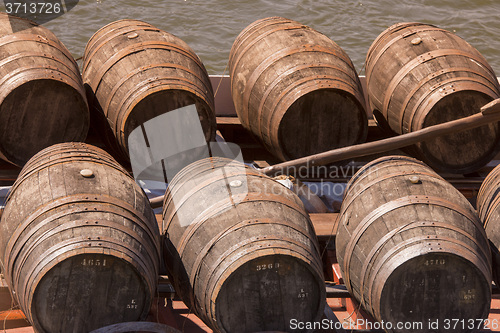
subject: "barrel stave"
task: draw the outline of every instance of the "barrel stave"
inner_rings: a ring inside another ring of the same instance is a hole
[[[94,34],[89,41],[85,50],[83,75],[84,81],[94,93],[94,106],[105,115],[114,135],[121,146],[122,154],[128,155],[128,135],[136,128],[145,122],[165,113],[195,103],[207,142],[215,137],[214,95],[206,70],[199,58],[187,44],[178,38],[147,23],[135,20],[120,20],[107,25]]]
[[[324,35],[297,22],[279,17],[273,17],[256,21],[242,31],[233,44],[229,61],[232,95],[236,110],[243,126],[262,142],[265,147],[278,158],[283,160],[296,158],[363,141],[366,136],[367,124],[364,99],[359,79],[347,54],[336,44]]]
[[[179,172],[172,182],[164,202],[163,222],[166,262],[175,287],[186,304],[214,330],[222,332],[276,330],[286,330],[289,318],[299,317],[305,320],[314,320],[322,311],[324,294],[321,259],[313,227],[298,197],[280,184],[239,163],[221,158],[212,158],[195,162]],[[297,296],[301,289],[310,296],[304,299]],[[295,282],[289,281],[292,271],[295,275]]]
[[[491,295],[490,279],[491,274],[489,245],[484,230],[473,208],[463,196],[430,169],[414,159],[403,157],[385,157],[370,163],[353,177],[346,191],[336,241],[337,256],[346,284],[351,292],[376,319],[393,322],[426,322],[430,320],[452,318],[484,318],[488,315]]]
[[[0,17],[0,87],[2,87],[0,94],[0,158],[16,165],[21,166],[40,150],[57,143],[71,141],[81,141],[85,139],[89,126],[89,113],[84,89],[78,66],[70,53],[52,32],[30,21],[3,13]]]
[[[473,47],[455,34],[431,25],[416,23],[403,23],[392,26],[382,33],[373,43],[367,55],[366,73],[369,104],[379,124],[386,130],[398,134],[411,132],[430,126],[472,115],[478,112],[481,107],[500,95],[500,88],[496,75],[483,56]],[[408,150],[413,154],[427,163],[432,167],[442,171],[456,173],[468,173],[476,170],[488,162],[496,152],[500,135],[498,124],[489,124],[478,128],[442,137],[417,144]]]

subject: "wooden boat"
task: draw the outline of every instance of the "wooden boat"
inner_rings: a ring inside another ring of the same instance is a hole
[[[323,252],[323,262],[326,282],[327,302],[323,319],[330,324],[329,328],[338,327],[347,331],[353,329],[354,332],[383,332],[376,323],[359,305],[350,295],[343,283],[335,252],[335,234],[339,202],[333,202],[327,213],[309,213]],[[244,160],[262,168],[279,162],[247,133],[236,116],[230,93],[230,81],[228,76],[211,76],[212,84],[216,93],[216,103],[217,127],[220,135],[228,142],[236,143],[242,148]],[[148,318],[150,322],[161,323],[183,332],[211,332],[211,330],[184,305],[176,295],[175,291],[166,276],[159,276],[159,289]],[[23,333],[34,332],[23,313],[12,302],[9,291],[4,281],[0,279],[0,330],[12,333]],[[500,163],[500,155],[476,173],[467,175],[440,174],[452,184],[472,202],[475,202],[481,183],[489,172]],[[311,173],[300,180],[311,183],[328,182],[332,184],[345,184],[356,170],[375,158],[383,155],[404,153],[398,150],[385,153],[358,158],[343,168],[344,174],[340,172],[334,174],[326,172]],[[483,331],[500,331],[500,289],[494,285],[488,326]],[[0,186],[11,186],[21,169],[4,162],[0,162]],[[368,142],[384,138],[384,135],[377,126],[372,116],[368,115],[369,119]],[[95,133],[91,132],[87,139],[88,143],[103,147],[104,145]],[[334,332],[333,328],[316,331],[327,332]],[[157,214],[157,220],[161,224],[161,215]],[[365,80],[361,78],[363,85]]]

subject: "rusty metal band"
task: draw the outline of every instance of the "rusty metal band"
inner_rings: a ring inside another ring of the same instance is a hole
[[[363,185],[361,189],[353,194],[345,192],[344,200],[342,204],[342,210],[344,211],[348,210],[350,206],[354,201],[358,200],[360,195],[364,193],[367,190],[371,189],[371,187],[381,182],[391,179],[399,177],[403,177],[413,175],[418,175],[427,176],[431,178],[436,179],[435,175],[431,172],[427,172],[427,170],[420,171],[416,170],[409,170],[407,171],[401,171],[397,173],[392,173],[381,176]],[[403,169],[404,164],[399,164],[397,165]],[[415,166],[415,164],[409,163],[405,165]],[[376,170],[378,171],[381,169],[379,168]],[[350,190],[353,188],[351,186]]]
[[[114,205],[128,211],[143,221],[148,221],[148,219],[127,202],[104,194],[95,195],[83,194],[76,194],[59,198],[39,207],[29,215],[23,219],[23,222],[18,225],[10,238],[6,248],[13,248],[13,242],[19,238],[21,233],[25,230],[28,225],[32,223],[36,218],[45,213],[56,208],[71,204],[88,202],[89,203],[98,203],[96,204],[105,203]]]
[[[95,93],[97,92],[105,74],[117,63],[121,60],[134,53],[142,52],[148,49],[164,50],[178,53],[185,56],[196,63],[202,71],[207,71],[197,56],[186,50],[174,43],[158,41],[148,41],[128,45],[116,53],[105,61],[96,72],[96,74],[91,78],[89,78],[89,84]]]
[[[139,20],[129,19],[121,19],[107,24],[94,33],[89,39],[84,50],[84,54],[89,52],[92,47],[97,44],[97,42],[108,34],[123,28],[133,26],[140,27],[144,26],[149,27],[154,27],[148,23]],[[112,27],[116,25],[118,27]]]
[[[110,249],[106,249],[106,251],[102,251],[102,249],[90,248],[86,248],[88,249],[84,249],[86,254],[100,254],[117,257],[115,259],[125,259],[121,257],[123,254],[117,251]],[[36,283],[34,287],[31,286],[30,292],[24,293],[24,300],[23,300],[25,304],[32,304],[32,299],[34,295],[35,289],[39,282],[40,281],[36,281]],[[146,283],[146,288],[148,288],[151,295],[154,295],[156,282],[151,280],[146,276],[142,276],[142,281]],[[59,257],[62,260],[70,257],[76,255],[82,254],[80,249],[72,250]],[[132,266],[137,272],[138,270],[137,266]],[[57,262],[51,265],[54,266]]]
[[[231,61],[231,66],[230,77],[235,77],[235,71],[244,55],[248,52],[247,51],[255,47],[255,45],[266,38],[270,35],[280,31],[297,29],[295,30],[303,29],[303,25],[297,25],[299,24],[291,25],[283,25],[281,24],[276,28],[262,32],[254,39],[249,43],[245,45],[245,47],[241,50],[235,50],[235,54],[237,54],[237,58],[232,63]]]
[[[261,123],[265,122],[268,124],[267,131],[263,132],[262,135],[263,142],[266,147],[277,154],[283,160],[287,159],[283,152],[279,146],[279,134],[277,129],[287,109],[299,98],[311,92],[321,89],[336,89],[348,92],[355,96],[355,91],[351,91],[350,87],[346,85],[335,77],[329,77],[318,79],[304,78],[295,82],[290,86],[283,90],[278,98],[276,98],[270,108],[270,110],[273,110],[272,114],[257,115],[259,120],[257,124],[260,130]],[[278,109],[281,103],[285,107]],[[264,117],[264,115],[271,116],[268,118]],[[292,91],[296,92],[293,94],[290,92]],[[268,126],[273,124],[276,126]],[[275,120],[277,117],[279,121]]]
[[[248,177],[263,179],[271,179],[254,169],[248,168],[242,163],[231,160],[231,162],[224,164],[218,162],[223,160],[216,157],[210,157],[195,162],[191,164],[179,171],[170,183],[167,191],[167,195],[164,201],[163,208],[164,217],[167,209],[170,205],[173,198],[172,198],[184,184],[185,178],[191,179],[194,172],[198,178],[203,178],[206,172],[212,172],[218,170],[224,174],[223,178],[229,177],[227,174],[234,176],[239,174],[243,177]],[[236,169],[238,172],[229,172],[229,169]],[[224,180],[220,178],[209,178],[212,180]]]
[[[262,34],[258,32],[264,28],[268,28],[274,25],[278,25],[283,26],[283,24],[290,24],[295,28],[299,22],[297,22],[279,17],[268,17],[270,18],[265,18],[258,21],[254,22],[243,30],[237,37],[231,49],[229,58],[231,63],[234,56],[237,51],[248,39],[253,36],[259,36]]]
[[[171,189],[175,189],[179,186],[182,186],[186,177],[191,178],[194,172],[199,178],[203,177],[202,174],[216,170],[223,170],[227,171],[229,169],[239,169],[242,175],[255,177],[261,179],[270,179],[270,178],[257,170],[249,167],[238,161],[232,160],[225,158],[215,156],[203,159],[202,159],[190,164],[177,173],[170,183]]]
[[[478,209],[478,213],[482,221],[486,223],[485,216],[488,215],[492,202],[492,201],[496,199],[500,192],[500,182],[498,181],[498,177],[500,170],[500,168],[494,168],[486,177],[481,185],[477,198],[476,204]]]
[[[45,218],[45,220],[31,222],[36,225],[35,231],[30,230],[27,235],[25,235],[21,241],[17,238],[12,246],[8,246],[4,255],[8,264],[9,270],[12,273],[13,265],[13,261],[18,257],[19,253],[28,240],[38,229],[41,226],[52,223],[55,219],[76,213],[85,213],[84,207],[79,207],[77,208],[69,209]],[[141,228],[149,238],[151,244],[155,245],[156,257],[160,257],[159,241],[151,227],[145,223],[145,221],[138,219],[132,212],[121,209],[116,209],[116,207],[107,205],[106,206],[97,211],[113,214],[129,221],[134,225],[134,233],[135,231],[135,226]],[[123,224],[117,228],[123,232],[131,228],[128,228]],[[93,226],[97,226],[95,224],[96,219],[92,219],[94,222]],[[144,235],[139,238],[146,240]]]
[[[410,36],[414,35],[418,33],[430,31],[439,31],[444,33],[451,34],[451,33],[447,31],[437,27],[430,25],[424,25],[417,23],[413,25],[404,26],[397,30],[393,30],[389,35],[384,35],[384,33],[378,37],[389,37],[390,35],[394,35],[394,32],[407,28],[410,29],[406,32],[397,34],[394,38],[388,41],[383,44],[383,48],[377,52],[374,60],[370,60],[373,55],[372,51],[372,47],[378,47],[379,41],[376,40],[372,45],[368,53],[366,64],[366,77],[371,77],[373,70],[376,66],[381,58],[386,52],[386,51],[396,43]],[[415,30],[410,28],[416,26],[418,27]]]
[[[386,203],[380,206],[364,217],[356,227],[352,233],[349,241],[346,245],[344,263],[344,271],[346,276],[343,278],[350,284],[349,274],[350,260],[356,245],[367,229],[378,219],[388,213],[400,208],[412,205],[419,204],[438,206],[451,210],[462,215],[468,219],[481,229],[482,225],[477,216],[472,212],[454,203],[439,197],[422,195],[412,195],[399,198],[395,200]],[[345,225],[345,221],[341,221]]]
[[[84,52],[83,61],[83,67],[82,72],[86,72],[90,63],[95,56],[97,52],[101,50],[105,46],[113,39],[133,32],[143,31],[160,32],[160,30],[151,26],[134,26],[126,25],[112,31],[107,32],[103,34],[96,40],[92,42],[92,47]],[[122,28],[126,28],[123,31],[118,31]],[[100,41],[104,36],[104,40]],[[88,44],[90,46],[90,40]]]
[[[483,246],[481,246],[487,243],[482,244],[470,234],[461,228],[443,222],[431,221],[415,221],[393,230],[387,234],[375,244],[370,252],[366,257],[360,275],[360,290],[362,295],[364,295],[363,291],[367,272],[368,266],[374,262],[374,257],[379,254],[379,250],[394,236],[402,232],[417,228],[427,227],[448,229],[460,234],[471,241],[477,247],[471,248],[467,248],[472,251],[472,249],[479,248],[487,262],[491,265],[490,258],[490,249]],[[432,238],[432,240],[440,240],[444,238]],[[362,302],[361,301],[362,305],[367,305]]]
[[[93,160],[111,166],[115,169],[117,169],[123,173],[129,175],[125,169],[112,158],[109,154],[104,151],[95,149],[87,149],[86,144],[63,143],[46,148],[35,155],[25,164],[18,177],[22,177],[30,172],[34,168],[41,164],[45,165],[55,160],[66,159],[68,156],[74,158],[76,162],[81,159],[86,160]]]
[[[403,103],[399,113],[395,113],[399,115],[399,134],[403,133],[403,123],[405,112],[409,102],[422,87],[429,82],[434,79],[442,75],[455,72],[465,72],[474,74],[480,77],[484,77],[488,81],[495,87],[496,85],[493,81],[483,75],[485,73],[481,73],[470,68],[460,67],[450,67],[452,68],[443,69],[437,72],[432,73],[424,79],[419,81],[419,83],[411,92],[407,94],[407,97]],[[391,93],[386,95],[383,108],[387,110],[387,114],[389,114],[389,107],[392,96],[397,86],[395,86],[388,89]],[[454,77],[455,81],[459,82],[463,77]],[[434,89],[436,85],[442,86],[441,82],[436,84],[429,89]]]
[[[344,193],[348,193],[349,188],[351,188],[354,183],[360,181],[366,172],[374,168],[375,166],[387,163],[390,163],[389,167],[393,166],[393,162],[400,163],[400,161],[408,162],[410,163],[402,163],[402,165],[417,166],[422,166],[428,169],[430,168],[421,161],[414,158],[408,156],[398,155],[394,155],[392,156],[384,156],[376,159],[366,164],[357,171],[355,175],[351,178],[346,187]],[[433,176],[442,178],[436,174]],[[399,166],[400,164],[396,164]]]
[[[311,235],[311,231],[301,227],[297,224],[288,222],[284,220],[279,220],[268,218],[263,219],[245,220],[231,226],[221,231],[210,240],[201,250],[197,256],[192,268],[190,276],[190,282],[193,287],[200,268],[201,262],[206,256],[213,246],[226,236],[240,229],[257,225],[263,225],[265,224],[275,226],[283,226],[292,229],[301,234],[310,241],[317,253],[320,253],[318,246],[316,236]],[[262,235],[261,240],[269,240],[274,238]],[[178,255],[182,258],[182,253]],[[279,237],[275,239],[282,240]]]
[[[222,200],[208,207],[202,212],[198,214],[196,218],[184,231],[181,238],[179,239],[176,248],[181,256],[190,239],[205,222],[213,217],[218,215],[235,205],[235,201],[240,204],[251,202],[258,202],[262,201],[269,202],[275,202],[294,210],[304,217],[308,222],[310,221],[299,205],[295,202],[289,200],[279,195],[263,193],[242,193],[244,194],[233,195],[228,199]],[[179,211],[182,204],[176,207],[176,211]],[[169,222],[173,220],[173,216],[175,216],[177,212],[174,212],[172,217]],[[171,224],[168,222],[167,227]],[[164,231],[168,233],[168,229]]]
[[[272,248],[268,247],[267,249],[257,249],[247,254],[243,253],[238,256],[231,262],[226,264],[226,268],[218,274],[217,279],[210,283],[213,279],[213,275],[210,277],[207,289],[210,293],[205,293],[205,304],[211,304],[210,310],[214,315],[215,306],[215,302],[219,292],[225,280],[235,271],[240,267],[231,267],[234,263],[238,263],[240,261],[248,262],[254,259],[269,255],[288,255],[301,260],[304,262],[311,273],[315,278],[318,284],[323,285],[324,283],[322,268],[319,268],[316,261],[304,254],[297,251],[290,251],[290,249],[285,247],[276,247]],[[320,287],[320,293],[325,296],[324,289]],[[302,250],[302,248],[297,248],[294,250]],[[277,250],[282,253],[276,253]],[[210,299],[206,298],[210,296]],[[319,260],[320,264],[321,260]]]
[[[179,186],[172,186],[170,189],[170,195],[169,199],[172,201],[166,201],[163,207],[169,207],[174,204],[175,208],[171,210],[171,214],[168,216],[168,220],[171,220],[175,214],[182,206],[186,202],[192,198],[194,194],[201,193],[205,190],[210,186],[218,182],[223,182],[227,186],[230,177],[237,177],[239,178],[248,177],[247,173],[242,172],[242,166],[234,171],[228,171],[223,169],[225,168],[215,169],[221,171],[224,175],[215,174],[211,177],[202,181],[188,191],[182,194],[182,196],[179,201],[177,193],[178,190],[183,187],[183,183]],[[228,194],[230,194],[229,189],[228,190]],[[175,199],[175,202],[171,202]]]
[[[447,246],[440,245],[443,249],[435,248],[431,250],[427,248],[422,249],[420,242],[416,237],[415,245],[410,246],[412,242],[409,240],[396,248],[393,254],[400,254],[405,252],[409,254],[403,257],[407,258],[412,257],[414,258],[418,256],[433,253],[438,253],[451,254],[465,259],[472,264],[485,276],[489,286],[491,287],[491,269],[488,264],[478,256],[473,248],[462,242],[455,239],[447,238],[434,238],[432,242],[448,242]],[[380,316],[380,310],[378,306],[374,308],[372,304],[372,290],[374,290],[376,295],[381,295],[382,289],[387,279],[392,271],[388,269],[381,272],[382,274],[376,280],[375,278],[382,266],[388,261],[394,261],[395,256],[389,255],[391,256],[386,255],[382,260],[380,265],[374,271],[373,277],[370,280],[369,291],[369,304],[377,315]],[[420,248],[421,252],[417,255],[415,255],[415,251],[412,247]],[[374,289],[373,286],[375,282],[378,283]],[[397,251],[404,247],[399,253]],[[384,266],[390,266],[390,263]]]
[[[54,76],[54,73],[62,74],[67,77],[74,81],[76,78],[73,78],[68,74],[60,71],[58,68],[50,66],[32,66],[34,67],[23,68],[19,68],[10,72],[6,75],[0,80],[0,87],[7,83],[11,89],[1,89],[5,91],[0,96],[6,96],[12,90],[12,87],[17,87],[23,83],[27,82],[36,78],[47,79],[50,77],[50,79],[68,84],[64,79],[60,78]],[[24,72],[28,72],[29,74],[19,75],[19,74]],[[47,75],[41,75],[45,71]],[[78,81],[75,81],[77,84],[77,88],[79,85]],[[84,92],[79,88],[80,93]],[[16,81],[20,81],[22,83],[17,83]]]
[[[422,128],[426,117],[435,105],[444,97],[451,94],[445,92],[437,95],[435,90],[425,95],[424,95],[412,111],[411,117],[409,120],[409,130],[414,128],[418,129]],[[455,87],[452,91],[452,93],[460,91],[464,91],[471,90],[483,93],[493,99],[499,98],[499,92],[486,85],[482,80],[471,78],[465,78],[459,81],[452,81]],[[421,104],[423,112],[417,112],[417,109]],[[441,83],[449,83],[448,80]]]
[[[401,23],[395,24],[391,26],[385,30],[379,35],[376,38],[372,43],[367,53],[366,62],[367,66],[372,63],[375,63],[371,59],[374,53],[376,48],[378,48],[381,43],[383,39],[388,38],[395,34],[397,32],[404,29],[409,28],[416,26],[422,26],[422,23],[414,22],[409,22],[405,23]],[[413,32],[415,30],[410,30],[407,33]],[[397,35],[398,37],[401,33]],[[425,25],[428,26],[430,25]]]
[[[254,69],[246,82],[242,98],[242,106],[246,117],[242,117],[247,124],[249,123],[250,115],[249,113],[250,109],[250,97],[256,83],[262,74],[274,64],[282,60],[287,57],[293,56],[302,53],[310,53],[315,52],[327,55],[331,55],[341,60],[352,67],[352,62],[342,54],[335,49],[313,44],[305,44],[298,47],[296,46],[289,47],[279,50],[261,61],[258,66]],[[341,81],[338,77],[332,76],[328,76],[337,81]],[[355,96],[355,93],[350,92]],[[257,115],[259,118],[260,114]],[[260,113],[260,110],[257,111]]]
[[[48,218],[37,225],[35,231],[30,230],[28,234],[19,241],[20,245],[12,249],[12,256],[10,253],[5,256],[8,257],[8,272],[14,272],[14,266],[20,267],[24,265],[26,260],[28,260],[31,254],[39,244],[53,236],[58,234],[62,231],[79,228],[94,228],[98,227],[114,229],[124,234],[126,234],[137,242],[139,249],[144,247],[148,254],[152,264],[159,271],[159,248],[157,245],[157,240],[148,235],[151,239],[146,242],[146,238],[132,227],[127,227],[122,224],[112,221],[97,219],[80,219],[60,224],[54,228],[49,229],[32,241],[28,242],[31,237],[37,232],[40,227],[52,223],[55,219]],[[88,236],[89,240],[97,241],[101,239],[91,239],[91,236]],[[115,237],[118,242],[122,240]],[[28,243],[29,248],[25,248]],[[17,261],[22,258],[20,263]],[[19,279],[18,275],[15,280]],[[70,215],[65,212],[65,215]],[[154,257],[158,260],[153,260]],[[20,270],[17,271],[19,275]],[[144,231],[148,234],[147,230]]]
[[[19,289],[24,296],[28,290],[28,300],[27,304],[31,304],[31,302],[37,286],[45,274],[61,261],[80,254],[92,253],[99,254],[104,254],[103,248],[115,249],[118,255],[116,258],[124,260],[134,267],[139,274],[148,285],[148,286],[153,295],[155,291],[156,277],[155,272],[147,268],[136,253],[121,245],[113,243],[113,239],[102,238],[100,242],[101,246],[88,246],[88,241],[82,240],[77,243],[75,239],[64,241],[56,245],[61,245],[58,249],[50,248],[46,250],[50,253],[36,264],[29,267],[29,275]],[[154,276],[153,280],[149,279],[150,276]]]
[[[141,74],[146,71],[150,69],[163,68],[167,68],[179,70],[186,72],[192,75],[196,78],[202,83],[206,90],[207,99],[213,99],[213,95],[209,94],[213,87],[207,85],[208,82],[201,77],[196,73],[188,68],[174,63],[158,63],[140,67],[130,72],[126,75],[122,77],[119,81],[115,83],[113,88],[106,98],[103,109],[106,116],[109,106],[116,93],[122,86],[126,82],[136,75]]]
[[[384,94],[385,95],[383,104],[382,111],[387,120],[387,107],[393,94],[395,89],[399,86],[401,81],[413,70],[417,68],[422,64],[440,57],[459,56],[474,60],[479,63],[483,63],[485,62],[484,58],[471,53],[460,50],[454,49],[439,49],[427,52],[414,58],[399,69],[397,73],[391,79]],[[490,70],[490,75],[492,75],[492,70]]]
[[[500,189],[497,189],[495,198],[494,199],[490,201],[488,209],[485,213],[485,217],[483,221],[484,223],[484,229],[486,229],[492,219],[491,216],[498,212],[498,208],[500,204],[500,195],[497,194],[500,190]]]
[[[287,247],[283,245],[278,246],[270,242],[269,246],[262,245],[258,246],[250,246],[247,251],[236,251],[252,244],[264,242],[261,240],[257,240],[253,237],[234,245],[219,257],[224,259],[219,261],[212,271],[206,285],[204,296],[205,304],[214,304],[217,296],[225,280],[234,272],[243,265],[254,259],[264,257],[263,251],[267,255],[287,255],[302,260],[312,272],[314,276],[322,276],[322,269],[318,266],[321,261],[316,253],[312,253],[300,243],[299,247],[293,248]],[[286,243],[297,244],[291,239],[282,238],[282,239],[277,238],[275,239],[267,239],[270,241],[280,241]],[[321,281],[322,285],[325,282]],[[231,254],[238,253],[235,255]]]
[[[172,76],[164,76],[160,77],[156,77],[153,79],[147,79],[137,84],[135,88],[130,90],[121,98],[121,102],[112,110],[118,110],[114,115],[106,114],[106,116],[115,122],[115,133],[119,133],[121,129],[123,131],[127,117],[138,103],[145,97],[151,95],[155,92],[175,89],[187,91],[198,97],[205,101],[206,94],[194,83],[184,78]]]
[[[56,49],[60,52],[69,60],[74,64],[75,68],[78,68],[77,64],[73,57],[69,52],[59,41],[55,41],[41,35],[29,34],[19,34],[10,34],[0,37],[0,46],[2,47],[8,44],[18,42],[24,42],[28,41],[47,45]]]
[[[415,87],[411,92],[407,94],[407,97],[403,103],[399,115],[400,133],[403,133],[404,120],[405,112],[411,99],[413,98],[417,91],[421,89],[424,84],[444,74],[454,72],[468,72],[476,74],[479,76],[483,76],[484,73],[477,72],[469,68],[451,67],[453,68],[443,69],[437,72],[435,72],[429,75],[424,79],[420,81],[420,84]],[[495,83],[487,78],[485,78],[489,81],[495,86]],[[457,77],[455,81],[458,81],[462,78]],[[389,108],[389,104],[387,104],[387,111]]]
[[[259,105],[257,109],[258,115],[257,114],[258,119],[261,119],[261,114],[265,104],[267,102],[269,95],[273,92],[277,85],[281,83],[287,76],[294,75],[298,71],[306,69],[317,68],[321,68],[337,70],[348,76],[352,78],[354,84],[350,84],[346,81],[342,81],[347,85],[351,87],[355,97],[362,106],[365,106],[364,96],[361,95],[361,90],[359,82],[355,78],[351,76],[354,73],[349,73],[345,71],[341,68],[333,65],[327,64],[302,64],[293,67],[276,77],[274,81],[267,85],[265,92],[262,97]],[[260,134],[260,121],[257,131]]]
[[[403,131],[409,131],[413,130],[416,117],[419,109],[426,110],[425,107],[430,109],[426,111],[430,111],[434,105],[440,101],[443,96],[440,94],[436,94],[442,86],[451,83],[455,84],[459,83],[456,78],[452,78],[441,82],[437,85],[433,86],[433,90],[429,90],[418,99],[410,113],[405,112],[403,119]],[[480,80],[472,78],[467,78],[467,81],[475,82],[475,85],[465,88],[483,92],[488,95],[492,95],[486,92],[482,91],[480,85],[485,84]],[[457,89],[458,87],[453,90],[455,91],[460,91],[465,89]],[[408,120],[405,127],[404,119],[408,118]],[[421,112],[426,116],[428,112]],[[419,120],[421,120],[423,116],[419,115]]]
[[[2,67],[13,61],[16,61],[23,58],[45,58],[60,64],[67,68],[71,73],[75,75],[73,81],[81,84],[81,80],[80,75],[76,68],[74,66],[70,66],[66,63],[62,61],[62,60],[51,55],[46,54],[38,52],[39,53],[31,52],[20,52],[5,58],[0,61],[0,67]],[[83,90],[79,86],[79,90]]]
[[[55,160],[50,160],[40,165],[28,170],[22,174],[18,176],[18,178],[10,190],[12,194],[27,178],[28,178],[39,172],[51,167],[58,165],[73,163],[78,162],[88,162],[93,163],[99,166],[106,166],[114,169],[121,172],[129,178],[131,178],[129,174],[125,172],[118,166],[114,163],[109,162],[101,160],[102,161],[97,161],[91,157],[87,158],[78,158],[78,160],[73,159],[73,157],[67,157],[67,158]]]
[[[177,77],[158,77],[153,80],[147,79],[136,86],[136,89],[128,91],[126,95],[122,100],[117,108],[118,113],[112,118],[116,120],[115,127],[115,134],[124,133],[127,119],[136,106],[147,96],[160,91],[166,91],[176,89],[189,92],[204,101],[214,110],[214,106],[209,104],[214,101],[207,97],[210,95],[205,92],[197,85],[188,79]],[[124,147],[128,145],[128,143],[124,143]]]
[[[130,244],[126,243],[115,237],[108,237],[102,236],[96,239],[89,239],[89,236],[82,236],[86,245],[96,243],[100,246],[101,242],[115,245],[117,250],[121,248],[125,248],[138,256],[135,261],[142,262],[141,266],[144,268],[148,267],[153,269],[147,269],[144,271],[154,273],[159,271],[159,258],[150,244],[141,241],[132,234],[131,230],[121,230],[119,231],[128,234],[132,239],[136,239],[138,246],[134,250],[129,248]],[[81,220],[61,225],[51,231],[49,235],[47,235],[33,243],[29,243],[30,247],[23,254],[21,258],[15,258],[15,267],[13,262],[11,269],[12,274],[17,271],[17,275],[12,277],[13,281],[20,281],[21,277],[20,276],[27,261],[31,260],[34,261],[32,253],[36,249],[42,247],[43,241],[48,239],[59,232],[70,229],[83,228],[90,226],[94,227],[96,224],[87,224],[84,222],[94,222],[94,220],[82,221],[84,220]],[[145,247],[148,255],[145,257],[140,253],[140,249]],[[112,224],[104,225],[104,227],[113,228]],[[51,249],[55,249],[58,245],[58,244],[51,246]],[[99,221],[99,222],[105,223],[104,219]],[[21,259],[21,262],[17,262]]]

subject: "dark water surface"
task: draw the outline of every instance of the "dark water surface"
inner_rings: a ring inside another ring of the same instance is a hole
[[[54,20],[44,24],[56,34],[77,58],[82,55],[87,41],[93,33],[103,26],[113,21],[126,18],[138,19],[148,22],[181,38],[193,48],[203,60],[210,74],[222,74],[226,67],[231,46],[239,32],[255,20],[270,16],[281,16],[292,19],[309,26],[327,35],[343,48],[349,54],[358,72],[362,69],[368,49],[375,38],[386,28],[394,23],[412,21],[433,24],[456,33],[478,49],[486,58],[499,76],[500,74],[500,0],[494,0],[422,0],[418,1],[358,0],[273,1],[265,0],[252,1],[150,0],[135,1],[127,0],[81,0],[73,10]]]

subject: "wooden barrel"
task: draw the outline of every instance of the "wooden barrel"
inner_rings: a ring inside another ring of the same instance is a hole
[[[145,22],[126,19],[111,23],[98,30],[90,39],[86,46],[83,58],[83,79],[94,97],[91,102],[94,107],[106,117],[123,155],[128,156],[128,137],[130,132],[145,122],[165,113],[186,106],[195,104],[199,115],[201,124],[207,141],[214,140],[216,127],[213,90],[206,70],[200,59],[190,47],[180,39]]]
[[[22,167],[33,155],[41,150],[56,143],[85,140],[89,126],[89,112],[84,88],[78,67],[72,55],[53,33],[31,21],[0,12],[0,158]]]
[[[447,332],[445,320],[487,319],[491,300],[491,259],[488,241],[481,223],[474,209],[462,194],[423,163],[412,158],[400,156],[390,156],[378,159],[366,165],[349,182],[341,209],[336,241],[337,256],[347,288],[376,319],[394,325],[388,332],[415,332],[419,329],[397,328],[397,323],[423,323],[423,331],[428,331],[429,322],[439,321],[439,328],[432,332]],[[471,331],[459,325],[451,331]]]
[[[143,191],[119,164],[102,150],[83,143],[65,143],[52,146],[35,155],[22,170],[9,195],[0,226],[0,257],[5,278],[16,300],[37,332],[86,332],[115,323],[145,319],[156,291],[159,263],[159,231],[154,214]]]
[[[498,166],[492,170],[484,180],[479,191],[477,198],[477,207],[479,216],[484,226],[488,238],[490,242],[493,262],[493,276],[496,283],[498,286],[500,283],[500,222],[500,167]]]
[[[178,173],[169,185],[163,208],[164,258],[176,291],[191,310],[216,332],[239,332],[290,331],[290,319],[301,321],[319,320],[325,304],[325,287],[318,245],[313,226],[299,198],[289,189],[255,170],[225,158],[207,158],[191,164]]]
[[[358,143],[364,142],[367,134],[367,120],[364,97],[358,76],[349,57],[339,46],[326,36],[297,22],[279,17],[271,17],[256,21],[243,30],[236,39],[231,49],[229,62],[231,81],[231,91],[236,111],[243,126],[257,137],[268,150],[281,160],[288,160]]]
[[[495,99],[500,97],[500,89],[495,73],[484,58],[477,50],[455,34],[431,25],[416,23],[400,23],[392,26],[380,34],[370,47],[366,60],[366,77],[370,106],[380,126],[398,134],[402,134],[414,131],[433,125],[465,117],[477,113],[482,106]],[[482,127],[426,141],[413,147],[412,153],[432,167],[442,171],[457,173],[467,173],[477,170],[491,160],[495,154],[500,136],[499,123],[493,123]]]

